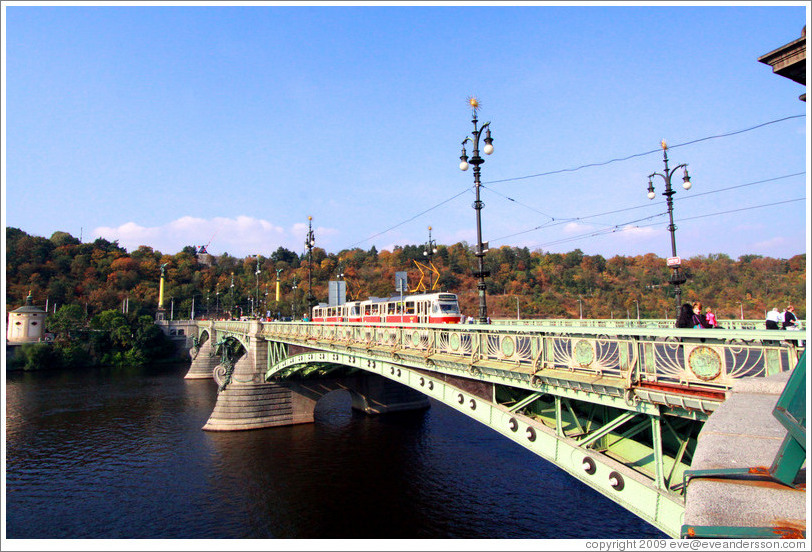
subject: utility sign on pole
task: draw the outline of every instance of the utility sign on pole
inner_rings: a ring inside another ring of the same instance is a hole
[[[343,305],[346,301],[346,282],[342,280],[340,281],[328,281],[328,306],[334,306]]]
[[[667,259],[667,266],[671,268],[681,267],[681,258],[679,257],[671,257]]]
[[[395,290],[401,293],[408,292],[407,276],[407,272],[395,272]]]

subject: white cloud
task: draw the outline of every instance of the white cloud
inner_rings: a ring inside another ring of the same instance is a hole
[[[652,236],[661,234],[661,229],[653,227],[624,226],[619,231],[623,236],[625,238],[648,238]]]
[[[580,233],[589,231],[594,229],[594,227],[586,225],[576,222],[569,222],[563,226],[563,232],[569,234]]]
[[[757,242],[752,245],[751,249],[755,251],[762,251],[769,252],[766,254],[769,254],[775,250],[784,246],[788,241],[783,237],[774,237],[774,238]]]
[[[281,246],[296,252],[301,250],[307,226],[299,223],[287,229],[264,220],[242,215],[235,218],[219,217],[208,219],[185,216],[160,226],[146,227],[133,222],[128,222],[117,227],[99,227],[94,230],[94,236],[102,237],[110,241],[117,240],[121,246],[131,251],[145,244],[163,253],[174,254],[187,245],[200,246],[210,242],[208,250],[213,256],[225,253],[238,257],[256,254],[268,256]],[[333,236],[338,234],[337,230],[329,228],[313,229],[317,236]]]

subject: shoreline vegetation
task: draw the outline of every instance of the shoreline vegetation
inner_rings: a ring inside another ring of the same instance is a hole
[[[77,305],[65,305],[48,318],[48,329],[53,335],[53,342],[23,343],[7,363],[7,370],[34,370],[110,366],[114,367],[133,366],[142,366],[150,363],[178,361],[175,351],[175,345],[161,330],[150,315],[125,314],[115,310],[104,311],[86,322],[83,309]]]
[[[29,294],[48,312],[45,331],[54,335],[54,343],[24,347],[15,353],[14,366],[59,366],[144,364],[172,354],[173,341],[155,326],[161,269],[165,265],[164,307],[168,318],[238,319],[250,315],[300,319],[308,308],[307,297],[311,292],[317,303],[328,298],[328,282],[343,273],[348,300],[394,295],[395,273],[406,271],[411,292],[421,282],[433,289],[457,293],[462,314],[474,315],[479,306],[474,248],[465,242],[438,246],[429,259],[422,245],[393,246],[392,251],[354,248],[333,254],[314,246],[311,258],[279,246],[272,254],[237,258],[225,253],[215,256],[191,244],[172,256],[143,245],[132,251],[102,238],[86,243],[66,232],[55,232],[48,238],[30,235],[18,228],[6,227],[6,313],[22,305]],[[671,273],[665,259],[653,254],[610,257],[585,254],[579,249],[564,254],[506,246],[491,249],[485,259],[488,313],[491,318],[636,318],[676,318]],[[684,302],[702,301],[722,319],[761,319],[767,311],[793,304],[799,319],[806,319],[806,253],[783,259],[744,254],[735,260],[720,252],[681,260],[689,281],[682,287]]]

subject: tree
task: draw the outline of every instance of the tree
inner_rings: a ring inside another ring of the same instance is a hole
[[[59,231],[54,232],[50,238],[50,240],[54,245],[56,247],[61,247],[67,245],[78,245],[81,243],[79,239],[74,237],[70,233]]]
[[[70,337],[70,332],[86,328],[87,323],[84,311],[79,305],[75,304],[61,306],[57,312],[46,319],[48,330],[54,333],[57,340],[69,341]]]
[[[275,262],[284,262],[293,265],[297,261],[298,257],[295,253],[281,246],[275,251],[275,252],[271,254],[270,259]]]

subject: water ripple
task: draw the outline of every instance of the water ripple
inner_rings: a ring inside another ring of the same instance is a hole
[[[210,380],[183,380],[186,366],[124,370],[91,370],[53,374],[9,374],[7,380],[7,538],[280,538],[335,539],[370,538],[403,539],[428,538],[568,538],[663,537],[654,528],[526,450],[440,403],[433,403],[431,410],[370,417],[351,411],[347,392],[332,393],[317,405],[316,423],[244,432],[213,433],[201,431],[216,401],[216,385]]]

